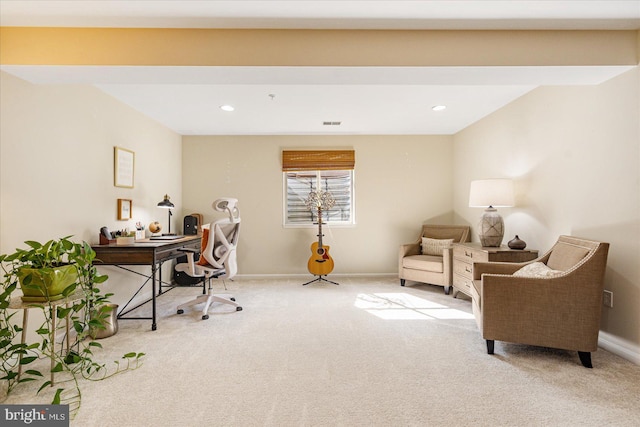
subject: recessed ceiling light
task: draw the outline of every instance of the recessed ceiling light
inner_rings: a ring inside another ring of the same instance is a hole
[[[224,111],[231,112],[235,110],[235,108],[233,106],[229,105],[221,105],[220,108],[221,109]]]
[[[436,105],[432,107],[433,112],[434,111],[442,111],[446,109],[447,107],[443,105]]]

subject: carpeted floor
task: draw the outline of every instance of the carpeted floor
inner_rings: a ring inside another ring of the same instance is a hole
[[[238,312],[228,306],[215,306],[208,320],[200,320],[201,313],[193,310],[177,316],[175,307],[198,293],[195,288],[178,288],[159,298],[159,330],[150,331],[150,320],[119,321],[119,334],[101,341],[106,348],[98,355],[106,362],[132,350],[147,353],[143,367],[106,380],[83,384],[83,404],[71,425],[80,426],[362,426],[638,426],[640,422],[640,367],[602,349],[592,355],[594,370],[582,367],[575,352],[571,352],[496,342],[496,355],[489,356],[473,319],[469,301],[445,296],[441,287],[422,285],[400,287],[397,278],[334,278],[340,285],[319,282],[303,287],[304,280],[237,280],[226,284],[245,310]],[[50,393],[34,398],[35,390],[26,386],[14,392],[5,403],[47,403]]]

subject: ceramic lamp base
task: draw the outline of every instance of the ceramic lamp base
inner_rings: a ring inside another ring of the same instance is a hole
[[[492,207],[488,207],[482,216],[478,225],[478,233],[481,245],[484,247],[497,247],[501,246],[504,234],[504,223],[502,217],[498,214],[496,209]]]

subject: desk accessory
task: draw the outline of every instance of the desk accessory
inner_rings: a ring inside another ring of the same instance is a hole
[[[199,222],[197,217],[193,215],[188,215],[184,217],[183,224],[183,231],[185,235],[197,235],[198,233]]]
[[[101,245],[112,244],[110,243],[115,243],[115,238],[110,231],[107,226],[104,226],[100,228],[99,238],[99,242]]]
[[[175,207],[175,205],[170,201],[170,197],[166,194],[165,193],[164,199],[156,205],[159,206],[157,207],[163,208],[168,210],[168,233],[164,234],[166,235],[172,235],[171,230],[171,218],[172,214],[171,209]]]
[[[100,235],[109,240],[112,240],[113,238],[113,237],[108,227],[104,226],[100,228]]]
[[[149,224],[149,231],[153,234],[159,233],[162,229],[162,228],[161,224],[157,221],[154,221]]]
[[[116,244],[119,245],[133,245],[135,242],[135,236],[120,236],[116,238]]]
[[[138,237],[138,231],[131,231],[127,228],[113,232],[112,232],[105,226],[100,228],[99,241],[100,245],[107,245],[115,243],[118,245],[129,245],[133,244]],[[142,230],[141,233],[142,238],[144,238],[144,230]]]
[[[140,240],[145,239],[146,235],[145,233],[145,229],[144,224],[143,226],[141,222],[136,222],[136,226],[135,237],[136,240]]]
[[[152,236],[148,239],[153,240],[168,241],[180,239],[184,237],[183,235],[179,235],[173,234],[170,235],[166,234],[162,234],[164,235],[160,235]]]

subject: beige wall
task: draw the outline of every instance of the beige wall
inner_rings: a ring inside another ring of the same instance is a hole
[[[166,191],[177,205],[173,228],[180,229],[183,215],[200,211],[208,221],[216,217],[209,204],[218,196],[238,196],[243,215],[240,255],[240,274],[305,274],[310,244],[316,238],[314,229],[286,229],[282,227],[282,177],[279,158],[282,148],[347,147],[356,149],[356,227],[325,230],[338,273],[396,273],[397,244],[413,240],[422,222],[454,222],[476,224],[481,211],[467,207],[469,180],[494,176],[515,177],[518,191],[518,206],[500,211],[505,215],[508,236],[518,233],[532,247],[547,250],[559,234],[574,234],[608,241],[612,244],[605,286],[614,292],[614,309],[604,309],[602,336],[618,344],[617,350],[638,359],[640,288],[640,73],[637,68],[598,87],[549,87],[536,90],[454,136],[281,136],[181,137],[91,87],[76,85],[34,85],[0,72],[0,197],[0,252],[7,253],[28,239],[44,240],[70,234],[95,243],[99,226],[122,227],[127,224],[116,220],[116,198],[132,198],[135,220],[166,222],[166,212],[154,207]],[[134,190],[113,187],[113,147],[117,145],[136,151],[136,184]],[[107,290],[116,292],[115,301],[121,303],[139,280],[110,267],[104,269],[111,276]],[[72,169],[58,167],[64,160]]]
[[[399,244],[417,239],[422,222],[450,222],[452,218],[452,138],[448,136],[265,136],[183,137],[183,184],[184,214],[200,212],[208,223],[218,214],[210,206],[214,199],[225,196],[238,198],[243,222],[239,247],[239,274],[308,274],[306,265],[311,254],[309,247],[316,239],[317,228],[283,228],[283,180],[281,168],[281,150],[288,148],[354,148],[356,153],[355,181],[356,209],[356,226],[343,228],[322,228],[325,235],[323,243],[330,246],[330,253],[335,262],[335,274],[397,274],[397,253]]]
[[[136,220],[146,224],[157,218],[166,227],[166,211],[155,206],[167,192],[179,208],[181,201],[181,137],[139,113],[90,86],[72,85],[34,85],[2,72],[0,76],[0,167],[0,252],[7,253],[24,246],[24,240],[44,241],[72,234],[76,240],[97,243],[99,227],[106,225],[113,230],[127,227],[134,228]],[[135,185],[133,189],[114,187],[113,155],[114,145],[135,151]],[[132,293],[133,286],[140,283],[139,278],[110,267],[102,269],[110,275],[106,290],[117,293],[111,300],[118,303]],[[117,221],[117,198],[131,199],[133,203],[133,221]]]
[[[482,210],[468,207],[469,182],[474,179],[508,177],[515,179],[517,194],[516,207],[499,209],[505,219],[507,240],[517,234],[532,247],[546,252],[561,233],[611,242],[604,287],[614,292],[614,308],[603,308],[602,329],[605,337],[628,349],[636,360],[640,359],[640,71],[636,68],[596,87],[543,87],[535,90],[454,136],[454,211],[475,226]]]

